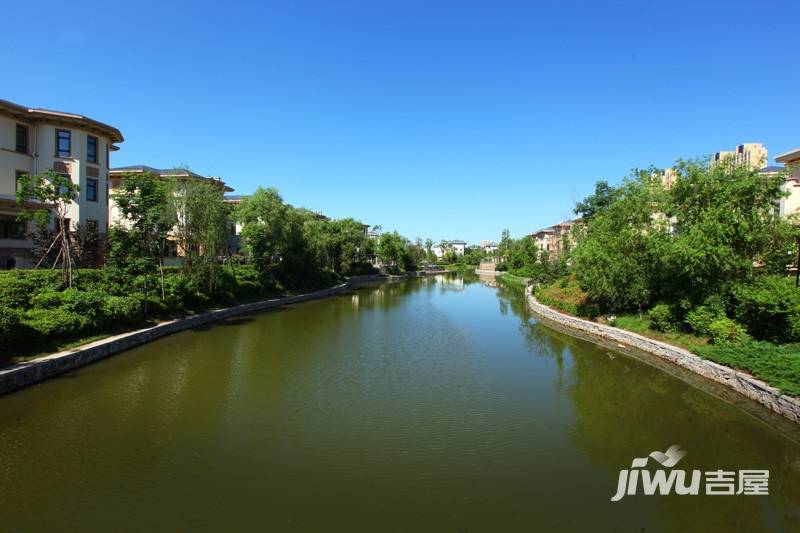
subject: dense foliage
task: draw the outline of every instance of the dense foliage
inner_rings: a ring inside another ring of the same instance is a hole
[[[608,312],[648,309],[652,326],[659,331],[690,330],[719,342],[741,341],[746,333],[755,338],[779,342],[799,340],[800,334],[800,292],[784,274],[796,245],[794,227],[775,213],[774,202],[780,197],[785,176],[763,175],[745,166],[709,168],[696,162],[679,162],[676,168],[678,179],[669,191],[663,188],[658,174],[652,171],[639,172],[611,192],[604,186],[604,197],[614,201],[597,203],[588,199],[579,205],[579,210],[588,204],[596,205],[573,253],[573,274],[590,298]]]
[[[49,270],[0,272],[0,353],[6,358],[57,349],[63,344],[140,325],[162,317],[191,312],[231,303],[327,287],[347,276],[377,273],[376,258],[390,271],[415,271],[428,255],[422,241],[412,243],[395,232],[385,233],[378,239],[368,234],[367,226],[351,218],[332,220],[319,214],[286,204],[275,189],[259,189],[251,196],[244,198],[234,211],[224,200],[222,184],[213,180],[193,179],[169,180],[145,172],[126,175],[114,196],[118,214],[109,234],[105,268],[69,270],[60,275]],[[55,266],[67,256],[69,265],[96,267],[102,260],[104,243],[100,241],[96,228],[79,226],[72,234],[51,229],[47,209],[31,208],[24,215],[40,223],[33,252]],[[22,180],[25,192],[18,197],[23,204],[31,198],[67,205],[77,192],[77,187],[61,186],[61,176],[51,173]],[[231,254],[234,223],[239,223],[244,256]],[[60,249],[61,240],[68,239],[68,249]],[[178,266],[167,266],[166,259]]]

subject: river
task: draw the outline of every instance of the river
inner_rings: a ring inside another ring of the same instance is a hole
[[[0,518],[3,531],[216,531],[225,530],[374,532],[383,531],[500,532],[509,531],[800,531],[800,430],[781,424],[755,404],[743,408],[637,358],[551,329],[528,314],[521,290],[469,277],[441,276],[358,288],[343,294],[176,334],[0,399]],[[620,470],[630,468],[633,459],[677,444],[688,453],[675,468],[709,470],[769,469],[769,496],[683,495],[632,495],[612,503]]]

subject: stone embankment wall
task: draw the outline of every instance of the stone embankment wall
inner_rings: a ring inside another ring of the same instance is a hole
[[[112,355],[174,333],[200,326],[234,316],[266,310],[278,307],[331,296],[363,283],[391,281],[426,275],[423,271],[396,276],[376,275],[355,276],[337,286],[306,294],[248,303],[163,322],[151,327],[137,330],[106,338],[79,347],[38,358],[0,370],[0,394],[6,394],[26,386],[31,385],[87,365]]]
[[[721,384],[763,405],[796,423],[800,423],[800,399],[782,394],[779,390],[748,374],[704,359],[686,350],[627,331],[564,314],[538,302],[529,289],[527,293],[528,306],[536,315],[570,329],[577,330],[591,337],[607,340],[654,355],[692,372]]]

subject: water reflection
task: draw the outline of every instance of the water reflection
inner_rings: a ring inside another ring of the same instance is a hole
[[[797,526],[799,446],[749,414],[637,359],[546,327],[529,314],[520,287],[499,284],[494,289],[478,276],[449,274],[403,282],[370,285],[331,298],[300,304],[171,336],[46,384],[0,399],[0,509],[4,530],[151,531],[253,529],[311,531],[672,531],[791,530]],[[677,443],[689,452],[684,464],[703,469],[770,468],[772,475],[769,498],[628,498],[611,505],[618,472],[636,458]]]
[[[763,421],[745,415],[734,406],[710,399],[706,393],[634,358],[554,330],[534,320],[524,300],[524,289],[500,282],[497,293],[502,312],[508,308],[520,319],[520,330],[531,353],[539,357],[553,358],[557,363],[557,378],[554,382],[555,389],[566,393],[574,409],[576,420],[569,432],[570,441],[595,465],[605,471],[610,479],[615,479],[621,469],[628,467],[632,459],[677,443],[689,453],[679,466],[684,469],[729,470],[767,468],[771,470],[769,499],[750,497],[628,497],[619,504],[622,512],[631,512],[634,507],[650,508],[659,515],[657,520],[643,515],[643,527],[669,531],[709,530],[707,524],[711,521],[716,529],[731,531],[800,531],[800,448],[796,443],[799,435],[795,427],[790,435],[770,432]],[[771,421],[772,413],[764,412],[762,416]]]

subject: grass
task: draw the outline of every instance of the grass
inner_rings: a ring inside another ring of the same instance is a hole
[[[633,332],[686,349],[705,359],[745,372],[779,389],[784,393],[800,397],[800,343],[778,345],[763,341],[747,340],[738,344],[711,344],[707,338],[684,332],[661,332],[651,329],[649,320],[634,314],[618,316],[612,325],[616,327]]]
[[[685,349],[703,358],[747,373],[779,389],[786,394],[800,398],[800,343],[778,345],[768,342],[749,339],[737,344],[711,344],[709,338],[692,334],[684,331],[662,332],[652,329],[651,321],[645,315],[631,314],[618,315],[611,323],[602,319],[589,301],[587,296],[574,281],[570,279],[557,281],[549,286],[537,288],[536,297],[541,303],[569,314],[608,323],[618,328],[632,332]]]
[[[447,271],[460,272],[473,271],[477,266],[470,265],[463,263],[453,263],[451,264],[443,265],[444,269]]]
[[[507,272],[504,272],[495,278],[502,282],[510,284],[517,285],[524,287],[528,286],[527,285],[527,278],[522,277],[511,274]]]
[[[645,317],[640,317],[635,314],[619,316],[615,319],[612,325],[621,329],[629,331],[657,340],[661,341],[692,351],[699,347],[708,345],[708,339],[684,332],[660,332],[650,328],[650,320]]]
[[[693,350],[701,357],[736,369],[743,370],[764,381],[778,388],[783,392],[800,398],[800,343],[794,343],[779,345],[763,341],[748,340],[739,344],[725,344],[701,346]]]

